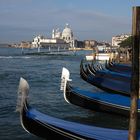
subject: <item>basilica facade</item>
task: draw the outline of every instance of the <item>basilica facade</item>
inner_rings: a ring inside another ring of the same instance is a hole
[[[66,24],[66,25],[62,32],[58,30],[60,29],[58,27],[55,31],[53,28],[52,35],[53,40],[54,38],[57,39],[62,39],[67,43],[69,43],[71,47],[75,47],[75,42],[72,29],[70,28],[68,24]]]

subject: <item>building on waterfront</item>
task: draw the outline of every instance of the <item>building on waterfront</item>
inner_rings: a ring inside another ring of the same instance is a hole
[[[27,41],[25,41],[27,42],[23,41],[17,46],[20,48],[31,48],[31,42]]]
[[[71,46],[62,39],[56,38],[45,38],[44,36],[38,35],[40,36],[37,36],[33,39],[32,44],[32,48],[44,47],[42,48],[48,47],[53,48],[51,47],[55,48],[59,48],[57,47],[64,48],[68,48]]]
[[[128,34],[120,34],[122,35],[113,36],[112,39],[112,46],[120,47],[119,43],[120,43],[132,35]]]
[[[76,46],[79,48],[85,48],[85,46],[84,41],[80,41],[76,40]]]
[[[86,48],[93,48],[97,46],[97,41],[93,40],[86,40],[84,41],[85,47]]]
[[[32,46],[33,48],[44,47],[49,47],[53,48],[51,47],[68,48],[72,48],[76,47],[76,39],[75,41],[74,36],[72,30],[67,23],[66,25],[62,32],[61,32],[58,27],[55,31],[55,29],[52,30],[52,38],[47,38],[43,36],[40,35],[35,37],[32,42]]]

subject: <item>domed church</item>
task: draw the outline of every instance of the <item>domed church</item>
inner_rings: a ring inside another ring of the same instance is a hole
[[[73,33],[70,27],[69,28],[69,24],[66,24],[65,27],[61,33],[59,30],[59,29],[58,27],[55,31],[53,28],[52,34],[52,38],[57,38],[62,39],[67,43],[69,43],[71,47],[75,47],[75,43]]]
[[[40,35],[35,37],[32,42],[32,48],[48,47],[53,48],[73,48],[77,47],[76,39],[75,41],[74,38],[73,33],[72,31],[68,24],[66,24],[65,27],[61,33],[59,30],[59,29],[58,27],[55,31],[53,28],[52,33],[52,38],[47,38],[43,36]]]

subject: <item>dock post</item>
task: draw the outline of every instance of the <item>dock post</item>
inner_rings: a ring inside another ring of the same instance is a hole
[[[138,103],[139,93],[140,95],[139,86],[139,66],[140,62],[139,58],[140,38],[140,8],[139,6],[137,7],[133,7],[132,10],[132,36],[133,40],[132,45],[132,74],[131,91],[131,102],[130,113],[129,130],[128,140],[136,140],[137,138],[137,123],[138,119],[137,114]]]

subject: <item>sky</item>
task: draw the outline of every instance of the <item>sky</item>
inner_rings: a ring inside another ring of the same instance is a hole
[[[99,41],[106,41],[111,42],[112,35],[114,36],[125,33],[131,33],[132,27],[132,6],[140,6],[140,0],[0,0],[0,43],[18,43],[22,41],[32,41],[34,37],[38,35],[42,35],[49,38],[51,37],[52,29],[59,28],[61,32],[67,23],[68,23],[73,32],[75,39],[83,41],[87,39],[91,39]]]

